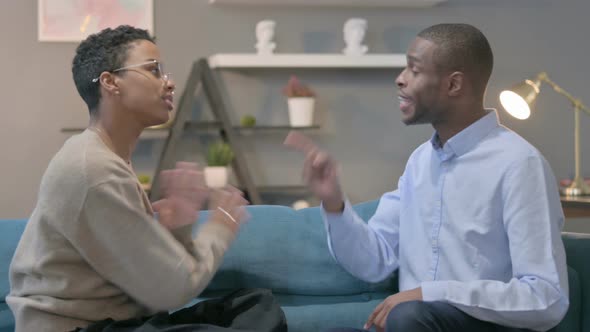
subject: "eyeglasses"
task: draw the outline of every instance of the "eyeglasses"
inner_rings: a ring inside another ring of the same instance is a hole
[[[165,83],[171,80],[172,76],[170,73],[164,73],[162,64],[156,60],[151,60],[146,62],[127,66],[122,67],[111,71],[113,73],[130,69],[135,68],[141,67],[152,64],[156,64],[156,67],[152,68],[150,71],[155,77],[161,79]],[[95,84],[101,77],[97,77],[91,80]]]

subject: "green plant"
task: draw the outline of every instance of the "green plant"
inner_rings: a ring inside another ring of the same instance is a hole
[[[287,84],[283,89],[283,94],[289,98],[296,97],[315,97],[315,93],[310,87],[306,85],[301,83],[298,78],[294,75],[292,75],[289,80]]]
[[[151,181],[151,177],[149,175],[143,174],[139,174],[138,177],[139,182],[142,184],[149,184]]]
[[[256,119],[254,116],[250,115],[246,115],[242,117],[240,121],[241,126],[246,127],[252,127],[256,125]]]
[[[230,146],[226,142],[219,142],[213,143],[209,145],[207,155],[207,162],[208,166],[228,166],[232,161],[234,157],[234,154]]]

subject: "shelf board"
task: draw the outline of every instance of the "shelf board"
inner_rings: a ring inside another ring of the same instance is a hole
[[[285,54],[263,55],[240,53],[232,54],[216,54],[209,57],[208,61],[211,68],[216,68],[220,69],[225,68],[229,69],[248,68],[314,68],[337,69],[348,68],[352,69],[389,68],[404,68],[406,65],[406,54],[367,54],[360,56],[352,56],[340,54]]]
[[[140,136],[140,139],[159,139],[166,138],[168,135],[169,129],[165,128],[147,128],[143,130]],[[69,128],[62,128],[61,131],[62,133],[71,134],[75,134],[83,132],[87,128],[74,127]]]
[[[332,7],[336,6],[351,7],[396,7],[419,8],[431,7],[447,1],[448,0],[209,0],[209,4],[230,5],[255,5],[278,6],[311,6]]]
[[[573,207],[583,207],[590,208],[590,196],[560,196],[561,201],[564,206]]]
[[[184,131],[188,131],[192,132],[195,131],[218,131],[221,127],[221,122],[219,121],[211,121],[207,122],[201,121],[192,121],[185,123]]]
[[[298,185],[277,185],[275,186],[258,186],[257,188],[261,194],[285,194],[300,195],[304,195],[310,193],[306,186]]]
[[[560,198],[564,213],[566,218],[586,218],[590,217],[590,196],[562,196]]]
[[[299,195],[305,195],[310,193],[306,186],[298,185],[277,185],[275,186],[257,186],[258,191],[262,194],[278,194]],[[142,188],[148,193],[151,189],[151,182],[146,184],[141,184]],[[244,190],[243,188],[240,190]]]
[[[277,132],[282,132],[292,130],[312,130],[319,129],[320,125],[316,125],[304,127],[295,127],[287,125],[282,125],[280,126],[255,126],[251,127],[235,126],[232,128],[239,134],[246,134],[256,132],[266,133]],[[217,133],[221,128],[221,122],[216,121],[204,122],[197,122],[195,121],[186,123],[185,130],[191,132],[206,132]],[[140,139],[163,139],[168,138],[169,128],[146,128],[140,135]],[[86,128],[74,127],[69,128],[62,128],[60,132],[68,134],[75,134],[83,132]]]
[[[251,132],[270,132],[279,131],[281,132],[293,130],[313,130],[321,128],[319,125],[315,125],[302,127],[295,127],[286,125],[284,126],[264,126],[242,127],[234,127],[234,130],[238,131],[239,133],[243,134]]]
[[[237,126],[233,126],[233,129],[237,132],[241,134],[252,132],[270,132],[277,131],[300,130],[312,130],[321,128],[319,125],[315,125],[306,127],[295,127],[287,125],[275,126],[268,126],[257,126],[249,127]],[[206,122],[198,122],[197,121],[186,123],[185,130],[192,131],[216,131],[221,129],[221,123],[216,121]]]

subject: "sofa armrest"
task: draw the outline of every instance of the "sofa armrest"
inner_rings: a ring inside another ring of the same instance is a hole
[[[590,332],[590,260],[587,255],[590,251],[590,234],[574,233],[563,232],[562,235],[565,247],[567,259],[567,265],[572,269],[576,271],[579,282],[579,293],[578,295],[581,299],[581,304],[579,312],[581,331]],[[576,303],[570,303],[570,310],[577,310],[577,308],[571,308]],[[570,289],[571,294],[572,289]]]

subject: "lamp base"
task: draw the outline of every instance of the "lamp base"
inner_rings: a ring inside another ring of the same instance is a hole
[[[565,188],[561,189],[561,191],[562,195],[569,196],[577,196],[590,195],[590,186],[587,185],[582,178],[575,178],[571,185]]]

